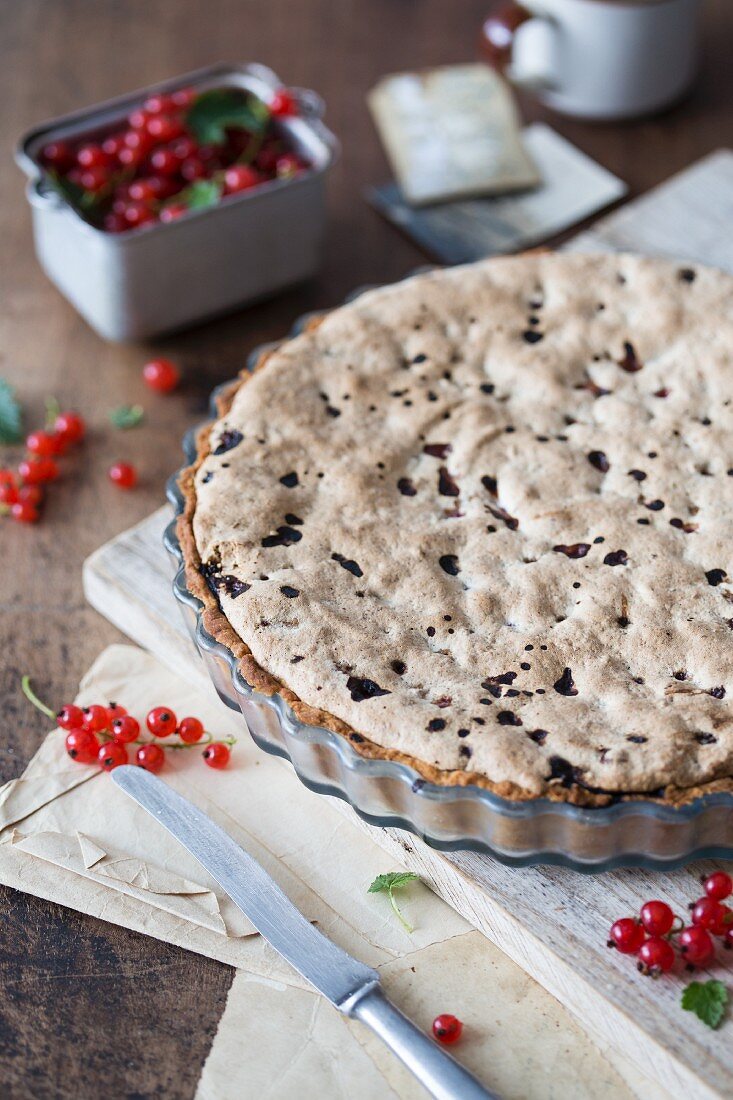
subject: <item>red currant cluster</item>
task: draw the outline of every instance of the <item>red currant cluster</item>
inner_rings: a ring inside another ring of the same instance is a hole
[[[39,509],[44,497],[43,485],[56,479],[60,472],[57,458],[83,439],[86,425],[80,415],[72,411],[55,411],[50,414],[46,429],[30,432],[25,441],[27,455],[18,463],[17,472],[7,468],[0,468],[0,514],[4,514],[19,522],[36,523],[40,517]]]
[[[283,133],[271,124],[271,120],[297,114],[297,101],[287,89],[279,89],[266,105],[239,89],[223,90],[230,104],[256,103],[258,112],[264,112],[264,123],[250,130],[233,110],[222,114],[221,141],[199,142],[193,120],[197,104],[212,92],[199,94],[185,87],[169,94],[153,94],[127,117],[125,127],[75,147],[65,141],[53,141],[42,148],[41,161],[83,216],[113,234],[156,223],[173,221],[191,209],[189,188],[198,181],[209,180],[216,182],[214,199],[237,193],[273,179],[288,178],[310,166],[307,161],[288,146]]]
[[[152,772],[159,772],[164,765],[166,750],[182,750],[204,745],[202,755],[205,763],[211,768],[222,769],[229,763],[234,737],[216,741],[211,734],[207,734],[201,721],[195,717],[185,717],[179,722],[171,708],[159,706],[149,711],[146,717],[146,727],[153,740],[142,740],[140,723],[122,706],[116,703],[90,705],[82,708],[74,704],[65,704],[56,714],[33,693],[28,676],[22,678],[22,689],[28,700],[48,717],[53,718],[66,734],[65,744],[68,755],[77,763],[86,764],[98,763],[103,770],[110,771],[118,766],[129,763],[128,747],[137,746],[134,763]],[[162,746],[159,741],[175,734],[179,740]]]
[[[733,948],[733,911],[722,902],[733,894],[733,880],[726,872],[717,871],[702,880],[705,896],[690,904],[691,922],[687,927],[666,902],[656,900],[648,901],[642,906],[639,918],[623,918],[612,924],[608,945],[625,954],[637,956],[639,970],[653,976],[672,970],[678,954],[688,968],[708,966],[714,959],[716,950],[713,937],[721,937],[727,950]]]

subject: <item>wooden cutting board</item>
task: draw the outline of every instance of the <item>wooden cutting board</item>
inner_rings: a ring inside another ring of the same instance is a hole
[[[366,831],[400,863],[417,872],[434,890],[578,1016],[583,1026],[614,1047],[677,1098],[733,1097],[733,1013],[715,1033],[679,1007],[680,993],[690,976],[683,973],[654,981],[637,974],[633,961],[605,948],[608,929],[615,918],[637,913],[644,900],[661,896],[680,914],[700,894],[699,877],[710,865],[699,863],[668,874],[625,869],[599,875],[584,875],[559,867],[509,868],[480,853],[439,853],[411,834],[395,829],[378,829],[363,823],[347,804],[334,800],[339,809]],[[585,250],[632,250],[710,263],[733,271],[733,151],[718,151],[649,194],[605,218],[565,247]],[[171,591],[172,565],[160,541],[171,512],[164,508],[99,549],[85,562],[84,583],[88,601],[134,640],[176,670],[208,684],[208,675],[193,647]],[[718,951],[723,961],[699,978],[718,977],[733,990],[733,955]]]

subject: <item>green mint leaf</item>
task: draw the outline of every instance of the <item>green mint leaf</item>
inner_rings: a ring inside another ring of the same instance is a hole
[[[23,436],[22,429],[22,414],[20,406],[16,400],[13,388],[4,380],[0,377],[0,443],[7,444],[12,444],[20,442]]]
[[[388,892],[391,906],[399,920],[407,932],[411,934],[415,930],[404,918],[394,897],[393,891],[400,888],[417,879],[418,875],[412,872],[391,872],[376,877],[369,887],[367,893]]]
[[[242,98],[241,93],[220,89],[215,89],[204,93],[197,97],[187,114],[186,121],[187,127],[201,144],[222,144],[226,139],[226,129],[246,129],[254,133],[263,132],[269,120],[269,111],[265,104],[253,97]]]
[[[114,409],[109,412],[109,419],[114,427],[121,430],[125,430],[133,428],[142,423],[145,414],[142,406],[138,405],[123,405]]]
[[[175,204],[183,204],[189,209],[201,209],[215,205],[219,200],[222,194],[222,184],[214,179],[202,179],[193,182],[186,188],[175,196]]]
[[[713,1029],[717,1028],[722,1021],[729,998],[728,991],[720,980],[709,980],[704,983],[693,981],[682,992],[681,1004],[683,1009],[694,1012],[702,1022]]]

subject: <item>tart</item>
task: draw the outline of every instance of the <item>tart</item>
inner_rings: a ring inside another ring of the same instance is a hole
[[[238,658],[243,676],[259,693],[281,695],[304,723],[326,727],[348,738],[361,755],[409,762],[423,778],[442,784],[478,784],[512,800],[547,798],[594,806],[632,797],[682,803],[702,793],[733,789],[733,278],[718,271],[626,255],[529,254],[424,274],[362,295],[263,356],[252,374],[244,372],[221,403],[219,419],[200,432],[197,461],[181,475],[186,508],[178,523],[189,589],[204,603],[204,626]]]

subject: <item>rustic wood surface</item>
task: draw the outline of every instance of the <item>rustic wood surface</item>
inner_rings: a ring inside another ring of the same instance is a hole
[[[122,0],[114,4],[85,0],[1,0],[0,177],[3,262],[0,268],[0,373],[17,385],[32,425],[40,422],[48,393],[85,413],[92,427],[87,447],[65,462],[64,480],[53,489],[43,523],[37,530],[4,525],[0,582],[0,779],[17,776],[40,742],[47,723],[27,707],[19,691],[20,674],[30,672],[42,693],[54,702],[72,695],[81,675],[102,647],[121,636],[84,603],[80,563],[100,543],[148,514],[160,502],[166,476],[178,461],[180,435],[202,414],[211,386],[236,373],[249,346],[283,334],[296,314],[338,302],[356,284],[397,279],[422,259],[419,252],[378,219],[360,197],[363,186],[384,180],[388,173],[363,100],[367,90],[385,72],[470,58],[488,0],[260,0],[177,0]],[[22,181],[8,151],[24,128],[54,115],[213,61],[242,57],[268,62],[289,82],[317,88],[327,99],[329,123],[343,141],[343,154],[329,181],[330,223],[322,273],[316,281],[230,318],[145,347],[115,347],[102,344],[46,281],[34,259]],[[0,961],[5,995],[0,1006],[0,1088],[8,1097],[191,1096],[232,976],[225,967],[5,890],[1,893]],[[707,0],[705,7],[704,67],[692,98],[664,116],[635,124],[595,126],[556,117],[525,101],[525,118],[543,118],[640,193],[733,137],[733,24],[728,0]],[[172,398],[155,398],[143,390],[139,368],[151,350],[172,355],[182,364],[187,384]],[[126,437],[106,426],[108,408],[140,400],[148,407],[147,427]],[[115,458],[132,458],[141,470],[142,484],[126,496],[109,486],[104,471]]]

